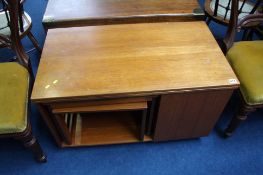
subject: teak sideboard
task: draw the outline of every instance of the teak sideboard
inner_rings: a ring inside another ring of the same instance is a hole
[[[204,22],[177,22],[175,23],[159,23],[137,24],[114,25],[52,29],[48,30],[47,36],[33,90],[31,100],[35,102],[58,145],[62,147],[81,146],[152,141],[164,141],[194,138],[208,135],[214,126],[234,90],[239,87],[239,82],[208,28]]]

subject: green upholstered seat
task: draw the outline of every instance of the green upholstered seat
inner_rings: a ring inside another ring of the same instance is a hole
[[[240,90],[243,96],[246,103],[250,105],[252,105],[263,104],[263,41],[242,41],[244,42],[239,42],[235,43],[233,47],[229,50],[227,54],[227,58],[229,61],[236,74],[240,81]]]
[[[15,62],[10,63],[0,63],[0,134],[7,134],[12,133],[21,132],[25,130],[27,125],[27,113],[28,93],[29,79],[29,75],[26,69],[22,66]]]

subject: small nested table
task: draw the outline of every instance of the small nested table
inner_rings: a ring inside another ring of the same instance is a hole
[[[31,99],[35,102],[58,145],[64,147],[139,142],[146,141],[162,141],[195,138],[208,135],[214,126],[234,90],[240,86],[236,77],[208,28],[204,22],[176,22],[174,23],[157,23],[114,25],[52,29],[48,31],[33,90]]]

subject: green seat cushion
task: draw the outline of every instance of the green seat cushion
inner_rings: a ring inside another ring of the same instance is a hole
[[[227,54],[227,58],[229,61],[237,76],[240,81],[240,90],[243,96],[246,103],[250,105],[254,105],[263,104],[263,41],[242,41],[244,42],[239,42],[235,43],[233,47],[229,50]]]
[[[17,63],[13,62],[11,63],[0,63],[0,120],[0,134],[5,134],[21,132],[25,130],[27,125],[27,111],[28,93],[29,79],[29,75],[26,69],[22,66]]]

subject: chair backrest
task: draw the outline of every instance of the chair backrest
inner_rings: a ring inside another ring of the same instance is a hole
[[[232,46],[234,41],[236,32],[239,31],[240,31],[241,28],[252,28],[259,24],[263,22],[263,15],[262,11],[257,13],[258,14],[249,14],[245,16],[239,20],[238,18],[240,6],[240,1],[238,0],[232,0],[231,3],[231,14],[229,24],[227,31],[227,33],[223,41],[224,45],[223,51],[226,53]],[[262,3],[260,6],[261,6],[262,9]]]
[[[250,0],[241,0],[243,1],[239,1],[238,11],[238,15],[242,15],[254,14],[258,8],[262,0],[254,0],[254,2]],[[223,19],[226,20],[228,15],[230,14],[231,6],[231,1],[233,0],[215,0],[214,9],[214,16],[217,16],[219,8],[222,8]],[[242,17],[244,16],[240,16]]]
[[[231,11],[231,4],[232,0],[212,0],[210,6],[213,10],[213,16],[217,16],[221,18],[226,21],[230,19]],[[239,0],[239,5],[237,10],[238,18],[242,18],[247,15],[252,14],[253,14],[258,11],[262,10],[260,7],[263,1],[261,0]]]
[[[17,57],[17,61],[23,66],[27,68],[30,73],[32,72],[32,71],[29,58],[28,56],[25,52],[23,47],[21,43],[21,39],[19,33],[19,17],[20,5],[21,1],[19,0],[3,0],[4,3],[5,1],[6,9],[8,10],[10,22],[9,21],[9,26],[11,31],[11,35],[9,36],[0,35],[0,41],[1,45],[2,43],[6,45],[6,47],[10,47],[15,52]]]
[[[24,13],[24,8],[23,6],[24,0],[20,0],[19,7],[18,18],[19,24],[19,28],[20,32],[24,32],[23,22],[23,18],[22,16]],[[9,27],[10,25],[10,19],[8,5],[8,1],[10,0],[0,0],[0,3],[2,7],[2,11],[6,12],[5,13],[8,25]],[[1,13],[1,9],[0,11]]]
[[[1,34],[0,35],[0,48],[5,47],[11,47],[9,38],[8,37]],[[7,21],[9,24],[9,19],[7,11],[7,8],[5,3],[4,0],[0,0],[0,13],[5,13]],[[4,29],[6,27],[8,26],[5,26],[5,27],[1,27],[0,30]]]

